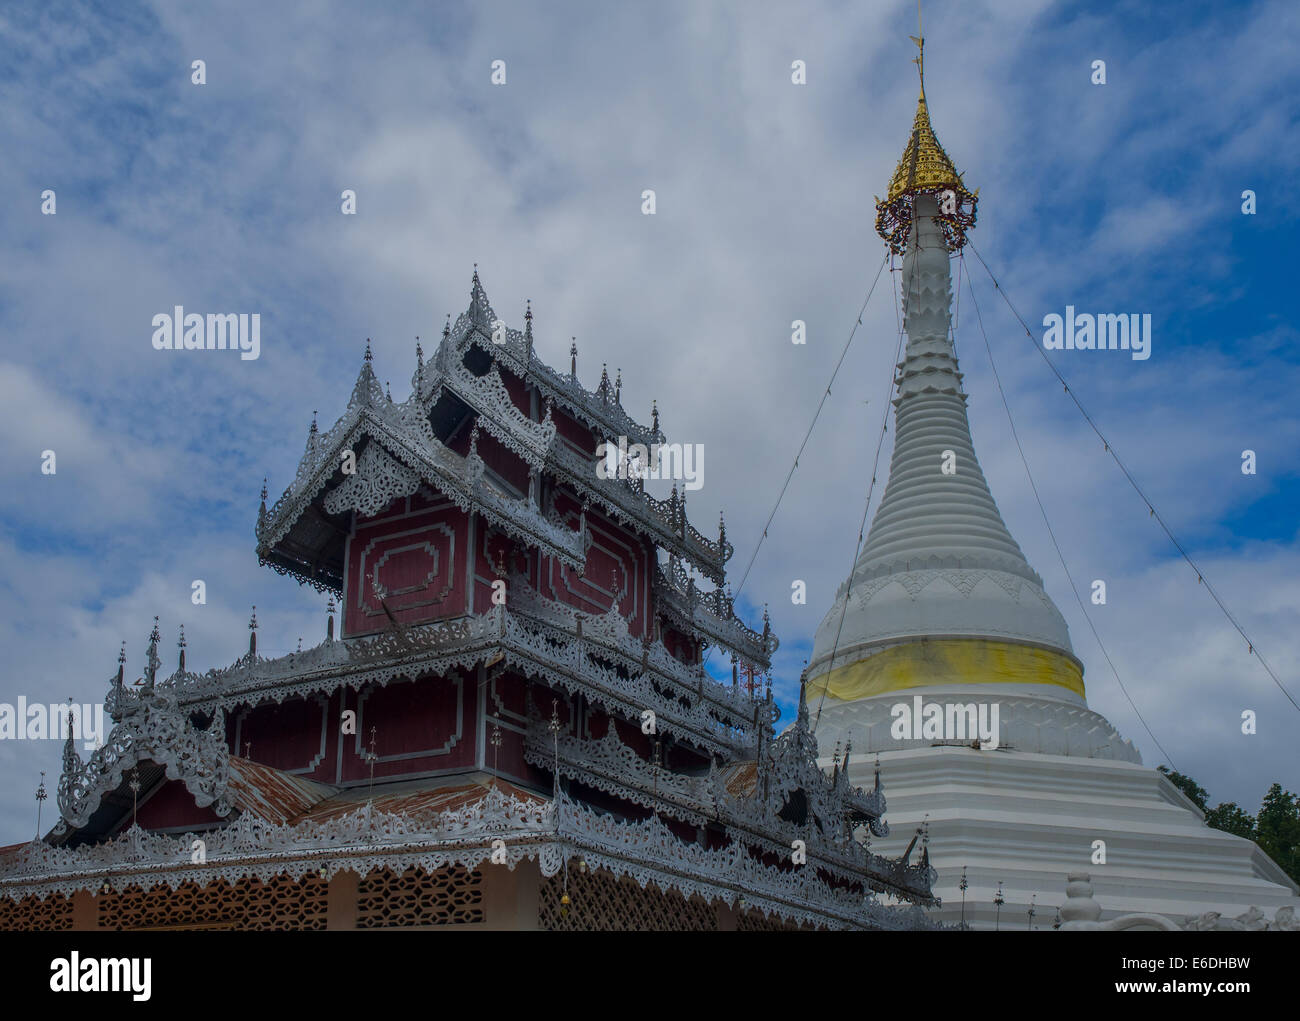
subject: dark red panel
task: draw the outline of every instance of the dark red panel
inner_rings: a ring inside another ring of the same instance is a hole
[[[266,704],[233,713],[232,751],[237,755],[274,768],[294,772],[312,779],[328,780],[333,771],[330,759],[333,748],[332,735],[339,725],[337,714],[331,711],[329,700],[323,697],[288,701],[281,704]]]
[[[477,689],[472,676],[458,680],[451,678],[423,678],[414,682],[390,682],[386,687],[369,687],[348,705],[357,709],[357,735],[344,735],[341,783],[367,780],[371,774],[367,757],[373,735],[376,760],[373,776],[377,779],[473,766],[475,762]]]
[[[429,510],[425,499],[420,500],[427,508],[412,510],[380,520],[363,519],[357,523],[349,541],[343,635],[350,636],[384,630],[391,626],[383,602],[397,620],[410,625],[464,614],[465,608],[464,546],[468,539],[468,515],[447,502]]]
[[[558,408],[553,407],[552,416],[559,436],[569,440],[581,450],[592,454],[593,460],[597,444],[594,435],[591,430],[580,424],[566,413]]]
[[[162,787],[138,807],[137,821],[142,828],[152,830],[180,827],[191,827],[197,830],[209,828],[222,822],[211,807],[199,808],[195,803],[194,797],[181,781],[166,781]]]

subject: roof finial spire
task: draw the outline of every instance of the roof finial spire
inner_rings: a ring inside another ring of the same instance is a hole
[[[891,181],[885,199],[877,199],[877,231],[895,254],[904,254],[915,215],[914,200],[920,196],[931,196],[939,203],[940,215],[934,218],[943,236],[943,242],[949,252],[957,252],[966,242],[966,232],[975,225],[977,194],[967,189],[960,174],[938,141],[931,124],[925,92],[923,58],[924,38],[920,35],[910,37],[918,48],[918,55],[912,61],[917,64],[920,81],[920,94],[911,134]],[[920,32],[920,13],[918,4],[918,32]]]
[[[576,337],[571,337],[571,348],[570,352],[571,356],[571,377],[576,379],[576,366],[577,352]]]
[[[366,337],[366,347],[364,357],[364,361],[368,363],[373,360],[371,349],[371,341],[369,337]]]
[[[918,56],[912,60],[918,65],[918,72],[920,79],[922,97],[924,97],[923,47],[924,41],[922,26],[921,0],[918,0],[917,4],[918,16],[918,36],[909,37],[915,42],[918,47]]]
[[[448,312],[446,319],[442,335],[444,340],[448,339],[450,334],[451,321],[450,320],[450,315]]]

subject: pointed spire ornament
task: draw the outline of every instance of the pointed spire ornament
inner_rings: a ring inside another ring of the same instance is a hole
[[[261,488],[258,518],[259,526],[266,517],[267,510],[266,505],[266,501],[268,493],[267,486],[267,479],[264,477],[263,483]]]
[[[621,367],[616,372],[616,377],[614,385],[614,400],[615,404],[621,404]]]
[[[911,135],[891,181],[885,199],[877,201],[877,231],[895,254],[904,254],[915,213],[915,198],[921,195],[933,196],[938,200],[943,240],[949,252],[958,251],[966,242],[965,233],[975,225],[978,192],[967,191],[960,174],[938,141],[932,128],[924,88],[923,37],[911,37],[918,47],[917,65],[920,78],[920,95]]]
[[[327,641],[331,642],[334,640],[335,624],[334,613],[335,615],[335,605],[332,593],[329,597],[327,611]]]
[[[532,326],[533,315],[531,309],[531,301],[529,298],[526,303],[525,322],[525,336],[527,356],[528,363],[531,363],[533,356],[533,343],[534,345]]]
[[[391,381],[386,381],[386,397],[389,403],[392,403],[391,385]]]
[[[37,803],[37,813],[36,840],[40,841],[41,821],[41,814],[43,803],[47,798],[46,788],[44,780],[46,774],[45,771],[41,771],[40,776],[41,777],[39,785],[35,793],[35,799]]]
[[[660,422],[659,413],[657,407],[657,400],[652,400],[652,424],[651,429],[653,434],[660,435]]]
[[[475,262],[471,291],[471,302],[469,313],[471,321],[483,331],[490,333],[495,316],[479,276]]]
[[[577,356],[578,352],[576,342],[576,337],[571,337],[571,347],[570,351],[571,359],[571,378],[577,379],[576,366]]]
[[[156,678],[157,670],[161,663],[157,651],[160,638],[158,626],[159,617],[154,615],[154,623],[149,640],[149,645],[146,655],[146,664],[144,676],[145,682],[144,686],[146,690],[152,690]]]
[[[113,692],[114,700],[119,704],[124,695],[124,665],[126,658],[126,641],[122,640],[120,651],[119,651],[117,672],[114,681]]]
[[[187,645],[184,633],[184,627],[182,623],[179,628],[179,638],[178,643],[179,653],[178,672],[185,673],[185,650]]]
[[[364,357],[364,361],[369,364],[373,359],[371,348],[371,341],[368,336],[366,339],[366,345]]]
[[[138,826],[138,794],[141,788],[141,783],[139,777],[138,765],[132,767],[128,785],[132,792],[133,796],[133,804],[132,823],[133,827]]]
[[[444,341],[449,338],[451,329],[451,321],[450,314],[447,313],[443,331],[442,334]]]
[[[310,458],[315,455],[319,437],[318,436],[317,413],[314,409],[313,416],[309,427],[309,431],[305,449],[305,457]]]
[[[256,608],[254,604],[252,608],[249,625],[250,634],[248,655],[250,660],[256,659],[257,620],[256,617]]]

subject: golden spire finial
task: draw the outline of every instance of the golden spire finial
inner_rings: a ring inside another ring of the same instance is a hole
[[[920,94],[911,135],[891,180],[885,200],[877,200],[877,230],[895,253],[902,254],[909,239],[913,217],[913,199],[919,195],[935,196],[939,205],[939,219],[950,252],[959,249],[965,242],[965,231],[974,225],[976,196],[967,190],[961,176],[939,142],[931,125],[924,88],[924,36],[910,36],[918,48],[918,56],[912,60],[917,64],[920,78]],[[920,4],[918,0],[918,32],[920,32]]]

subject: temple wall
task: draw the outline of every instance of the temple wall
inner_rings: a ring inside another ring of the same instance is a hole
[[[479,739],[477,723],[478,691],[474,676],[456,673],[444,678],[421,678],[417,681],[394,680],[383,686],[373,685],[358,691],[346,687],[327,696],[264,704],[230,713],[227,738],[232,752],[271,767],[325,783],[351,785],[370,781],[368,754],[374,727],[375,780],[461,770],[475,766]],[[355,712],[355,733],[342,734],[343,712]]]

